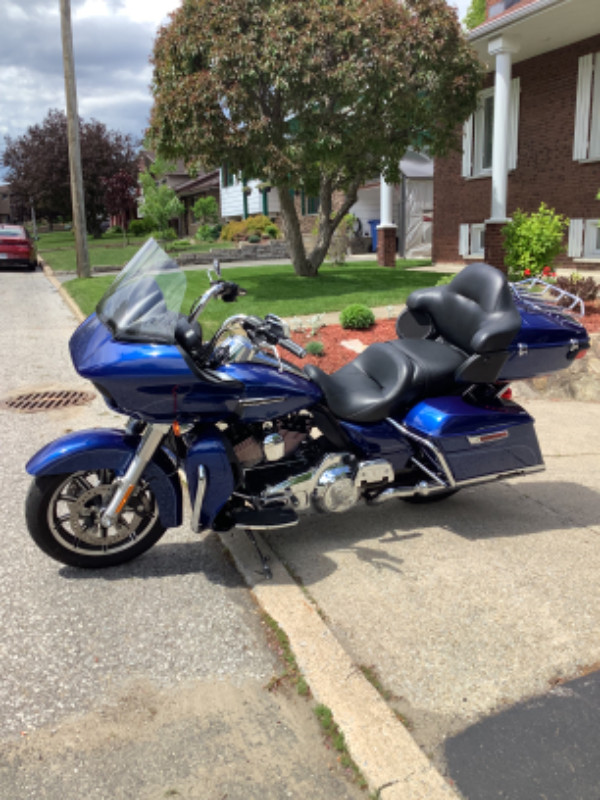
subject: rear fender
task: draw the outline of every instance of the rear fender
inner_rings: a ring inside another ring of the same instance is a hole
[[[47,444],[30,459],[26,465],[27,472],[35,477],[99,469],[111,469],[120,475],[124,473],[139,444],[140,438],[118,429],[89,429],[68,434]],[[167,528],[180,526],[182,519],[182,493],[176,465],[166,449],[160,448],[142,474],[151,488],[158,505],[161,522]]]

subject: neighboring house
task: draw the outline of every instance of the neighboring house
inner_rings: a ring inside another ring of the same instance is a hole
[[[394,234],[397,239],[396,244],[400,254],[415,257],[430,257],[433,207],[433,162],[426,156],[415,153],[407,153],[400,165],[403,178],[401,185],[391,187],[393,224],[397,229]],[[243,181],[224,166],[221,170],[221,216],[225,219],[241,219],[254,214],[265,214],[281,224],[280,214],[281,208],[277,189],[268,187],[257,180]],[[366,249],[377,250],[378,227],[380,223],[380,196],[381,182],[378,177],[359,188],[357,203],[349,211],[358,219],[354,229],[358,236],[368,240]],[[310,236],[314,228],[319,208],[319,199],[296,191],[296,204],[303,234]]]
[[[600,265],[600,202],[596,198],[600,184],[600,0],[487,0],[487,20],[468,34],[468,39],[489,71],[476,110],[463,128],[463,152],[435,161],[433,259],[439,263],[482,258],[496,266],[503,267],[501,230],[514,210],[536,211],[542,201],[570,219],[567,253],[560,258],[564,265]]]
[[[166,185],[173,189],[186,208],[184,213],[178,218],[172,220],[171,224],[180,237],[193,236],[199,226],[194,217],[192,209],[195,202],[199,197],[214,196],[218,205],[220,200],[219,187],[219,170],[198,173],[194,178],[189,173],[182,159],[178,159],[173,170],[160,177],[158,182],[162,185]],[[140,157],[139,166],[140,171],[149,169],[155,161],[155,154],[149,151],[143,151]],[[138,202],[143,202],[143,198],[140,194]]]

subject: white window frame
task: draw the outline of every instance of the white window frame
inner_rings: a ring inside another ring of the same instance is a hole
[[[485,252],[484,242],[485,228],[485,223],[474,223],[470,224],[466,223],[459,226],[459,255],[466,259],[480,259],[484,258]]]
[[[596,219],[571,219],[569,226],[568,253],[569,257],[583,261],[595,260],[600,260],[600,230],[599,226],[600,220]]]
[[[463,143],[462,176],[466,178],[473,178],[491,176],[492,170],[491,166],[484,168],[483,163],[484,136],[485,130],[485,101],[496,93],[493,86],[480,92],[478,96],[478,106],[476,110],[463,125]],[[518,77],[511,80],[509,107],[508,156],[508,167],[511,171],[517,169],[520,92],[520,80]]]
[[[573,144],[573,160],[582,162],[600,160],[600,51],[580,57],[578,65],[578,71],[575,122]]]

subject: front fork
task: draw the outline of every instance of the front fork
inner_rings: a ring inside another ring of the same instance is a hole
[[[117,488],[102,515],[100,521],[102,526],[108,529],[115,523],[134,490],[145,469],[171,427],[169,424],[155,424],[146,426],[135,454],[124,475],[116,480]]]

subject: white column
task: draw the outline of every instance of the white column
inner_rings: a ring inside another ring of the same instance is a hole
[[[489,41],[488,52],[496,58],[494,101],[494,114],[492,160],[492,183],[491,216],[490,223],[507,222],[508,155],[510,120],[510,95],[512,64],[512,54],[518,51],[518,45],[513,41],[509,41],[504,35]]]
[[[381,174],[380,185],[380,228],[384,228],[395,227],[393,221],[393,197],[394,189],[393,185],[386,182],[384,176]]]

